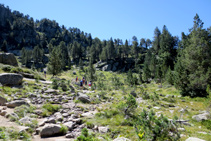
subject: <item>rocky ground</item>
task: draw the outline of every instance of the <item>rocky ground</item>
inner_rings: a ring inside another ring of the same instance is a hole
[[[18,120],[24,125],[32,123],[33,117],[37,117],[38,125],[34,134],[33,132],[33,140],[40,140],[44,138],[43,140],[52,140],[54,136],[62,135],[59,137],[55,137],[56,140],[61,139],[74,139],[80,135],[83,128],[86,127],[81,118],[83,117],[92,118],[95,114],[97,105],[92,104],[92,105],[80,103],[76,104],[73,100],[75,98],[85,103],[90,103],[90,99],[87,93],[91,93],[95,92],[86,90],[80,91],[76,94],[73,90],[66,93],[65,92],[61,93],[59,90],[55,90],[48,87],[50,83],[48,80],[48,83],[44,82],[40,82],[43,84],[33,84],[36,86],[43,87],[40,89],[34,90],[34,92],[25,94],[24,98],[19,98],[21,94],[19,93],[12,94],[13,100],[8,103],[4,97],[0,97],[0,104],[5,106],[0,106],[0,112],[1,118],[0,127],[13,127],[19,130],[25,130],[29,127],[21,126],[14,122],[10,122],[9,117],[18,117],[18,115],[14,112],[14,108],[23,105],[32,105],[36,106],[36,110],[32,113],[28,114],[24,117]],[[59,111],[47,117],[42,117],[41,115],[43,111],[41,110],[42,105],[47,102],[60,105],[63,107]],[[101,132],[103,133],[108,131],[108,127],[99,127],[95,126],[92,130],[94,132]],[[61,131],[62,126],[60,125],[64,125],[69,129],[63,136]],[[23,84],[28,85],[27,82]],[[9,95],[3,95],[7,97]],[[28,78],[24,80],[29,80]],[[33,79],[29,81],[34,81]]]
[[[65,91],[52,89],[51,81],[41,81],[40,80],[38,84],[34,79],[28,79],[24,78],[24,82],[21,87],[11,87],[12,93],[7,95],[8,90],[1,90],[0,101],[0,111],[0,127],[10,127],[14,128],[20,132],[25,130],[27,131],[33,129],[31,133],[32,137],[32,140],[36,141],[43,140],[47,141],[60,140],[64,141],[67,140],[73,140],[80,136],[82,128],[88,128],[89,132],[101,134],[105,134],[111,131],[109,126],[101,126],[97,125],[86,127],[88,126],[84,121],[84,119],[94,119],[95,114],[99,112],[100,107],[107,105],[111,105],[113,100],[121,101],[120,99],[116,99],[112,96],[105,100],[102,99],[100,103],[93,103],[93,99],[89,96],[95,94],[95,91],[87,90],[81,90],[75,87],[77,83],[73,79],[70,85],[69,83],[69,90]],[[167,95],[159,94],[158,96],[163,101],[156,105],[150,105],[150,102],[142,97],[138,96],[137,92],[133,91],[130,94],[136,97],[136,102],[140,105],[145,105],[145,107],[150,108],[155,110],[157,116],[160,116],[164,111],[170,114],[170,115],[177,111],[181,113],[179,118],[176,122],[180,123],[184,125],[177,129],[182,132],[186,131],[185,126],[195,126],[189,123],[190,120],[183,120],[183,114],[184,114],[191,110],[197,110],[197,107],[194,109],[194,102],[187,103],[191,106],[189,107],[180,108],[181,102],[186,102],[186,100],[182,100],[178,102],[172,102],[168,100],[176,101],[181,96]],[[191,120],[201,122],[202,120],[206,120],[210,118],[210,112],[207,110],[197,112],[199,113],[191,116]],[[53,105],[59,105],[60,107],[58,110],[50,114],[44,114],[43,106],[47,103],[51,103]],[[36,107],[32,110],[34,111],[29,111],[22,116],[21,117],[17,111],[17,108],[23,106],[23,105]],[[187,141],[195,140],[204,141],[196,138],[189,137],[181,133],[181,137],[185,137]],[[128,138],[119,137],[113,140],[120,141],[129,140]],[[205,132],[202,130],[199,134],[205,134],[211,136],[211,132]],[[106,140],[102,137],[98,136],[99,140]],[[35,127],[34,121],[36,121],[36,125]],[[155,90],[159,92],[159,89]],[[143,109],[141,106],[139,109]],[[15,89],[15,92],[12,90]],[[76,101],[80,101],[79,103]]]

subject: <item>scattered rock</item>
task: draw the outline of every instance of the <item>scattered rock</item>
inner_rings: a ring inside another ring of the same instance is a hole
[[[5,64],[11,65],[14,66],[18,66],[18,63],[14,55],[15,54],[9,53],[0,53],[0,63]]]
[[[31,124],[32,123],[32,119],[28,117],[24,117],[19,120],[19,121],[24,124]]]
[[[0,97],[0,105],[3,106],[4,106],[7,101],[7,99],[1,96]]]
[[[45,122],[47,123],[51,123],[56,124],[56,119],[53,117],[49,117],[51,118],[47,118],[49,119]]]
[[[65,126],[67,126],[69,131],[70,131],[74,128],[75,124],[71,121],[64,123]]]
[[[25,105],[29,106],[29,103],[24,100],[17,100],[7,103],[6,104],[7,107],[10,108],[14,108],[18,106]]]
[[[204,134],[205,134],[206,136],[207,132],[199,132],[197,133]]]
[[[99,134],[100,133],[107,133],[109,130],[109,128],[107,127],[98,127]]]
[[[6,117],[7,118],[11,117],[13,119],[19,119],[18,115],[15,113],[9,113],[11,114],[7,114]],[[11,120],[11,119],[10,118],[10,120]]]
[[[78,98],[77,99],[84,103],[90,103],[91,102],[89,96],[85,94],[79,92],[78,94]]]
[[[62,134],[61,131],[61,126],[60,125],[52,124],[47,124],[41,129],[40,133],[40,136],[43,137],[49,137],[57,135],[61,135]]]
[[[48,89],[43,93],[52,94],[50,93],[57,94],[57,90],[52,89]]]
[[[178,128],[179,131],[185,131],[185,128]]]
[[[159,107],[152,107],[155,109],[159,110],[161,108]]]
[[[0,83],[3,85],[11,85],[9,86],[14,85],[20,85],[22,83],[23,77],[22,75],[14,73],[4,73],[0,74]]]
[[[66,134],[65,137],[68,138],[74,138],[76,136],[72,133],[68,133],[70,134]]]
[[[170,113],[173,113],[175,111],[173,110],[169,110]]]
[[[96,111],[91,111],[89,112],[88,112],[81,114],[82,117],[93,118],[96,113]]]
[[[137,94],[133,91],[132,90],[130,94],[134,96],[135,97],[137,97]]]
[[[123,137],[119,137],[113,140],[114,141],[131,141],[131,140]]]
[[[61,113],[59,112],[57,112],[54,114],[55,120],[60,121],[64,120],[63,119],[63,117]]]
[[[2,110],[0,113],[1,116],[5,116],[7,113],[7,111],[6,110]]]
[[[195,137],[190,137],[184,141],[206,141]]]
[[[210,115],[210,113],[206,112],[205,112],[202,114],[192,116],[192,120],[193,119],[199,122],[203,120],[207,120]]]

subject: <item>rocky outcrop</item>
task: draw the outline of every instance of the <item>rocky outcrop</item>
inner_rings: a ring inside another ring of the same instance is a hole
[[[0,75],[0,83],[3,85],[20,85],[22,83],[23,77],[22,75],[13,73],[3,73],[1,74]]]
[[[7,99],[1,96],[0,97],[0,106],[4,106],[7,101]]]
[[[77,99],[84,103],[90,103],[91,102],[89,96],[85,94],[79,92],[78,94],[78,98]]]
[[[207,120],[210,115],[210,113],[205,111],[206,112],[204,112],[201,114],[192,116],[192,120],[193,119],[199,122],[203,120]]]
[[[5,64],[11,65],[14,66],[18,66],[18,63],[14,55],[15,54],[9,53],[0,53],[0,63]]]
[[[7,107],[9,108],[13,108],[23,105],[25,105],[29,106],[29,103],[27,101],[23,100],[17,100],[7,103],[6,104]]]
[[[134,68],[135,63],[133,59],[126,59],[124,60],[109,60],[106,62],[104,62],[100,61],[95,64],[96,69],[104,71],[114,71],[112,72],[119,71],[124,72],[130,70],[128,69]]]
[[[40,134],[40,136],[43,137],[49,137],[53,136],[60,135],[62,134],[61,130],[61,126],[60,125],[52,124],[47,124],[41,129]]]

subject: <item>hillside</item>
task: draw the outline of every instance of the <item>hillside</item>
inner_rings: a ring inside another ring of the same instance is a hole
[[[165,130],[172,135],[166,135],[170,139],[185,140],[189,137],[195,137],[209,141],[211,139],[210,120],[210,105],[211,97],[203,98],[197,98],[181,97],[178,90],[171,85],[165,83],[162,88],[153,81],[149,84],[131,85],[126,78],[128,77],[127,74],[120,74],[108,72],[97,71],[96,76],[99,80],[95,82],[90,89],[88,85],[81,88],[78,81],[76,82],[75,78],[77,75],[79,79],[85,76],[85,73],[76,69],[62,73],[59,77],[51,79],[52,75],[47,75],[47,79],[54,82],[51,84],[46,84],[39,80],[35,80],[24,79],[22,87],[2,87],[0,95],[8,100],[7,107],[1,107],[1,120],[0,126],[4,126],[8,123],[3,119],[7,118],[16,124],[5,128],[1,127],[1,139],[21,139],[42,140],[40,137],[49,136],[43,140],[49,139],[50,140],[63,139],[67,138],[73,139],[82,134],[81,131],[83,128],[87,128],[89,133],[88,137],[94,140],[111,140],[122,137],[132,140],[139,140],[139,133],[144,133],[143,138],[148,138],[152,131],[156,133],[154,129],[156,125],[150,124],[151,128],[145,125],[145,128],[141,128],[143,123],[142,118],[146,124],[148,119],[143,118],[143,113],[147,114],[154,113],[152,116],[159,121],[164,120],[160,117],[164,116],[168,120],[174,119],[177,122],[173,122],[175,127],[165,125],[158,130]],[[20,126],[29,127],[24,134],[10,133],[7,131],[12,127],[18,130]],[[46,133],[45,129],[48,130],[57,130],[56,127],[64,132],[59,132],[55,138],[56,133]],[[22,101],[22,106],[18,107],[12,108],[11,103],[15,104],[18,101]],[[163,140],[164,136],[157,134],[155,140]],[[164,131],[160,131],[160,134],[164,135]],[[43,77],[45,74],[38,73]],[[140,129],[136,133],[136,128]],[[3,65],[1,68],[8,67]],[[162,125],[164,123],[158,123]]]
[[[46,18],[35,21],[33,18],[18,11],[12,11],[7,7],[0,5],[0,84],[0,140],[69,140],[85,141],[106,140],[122,141],[147,140],[151,141],[174,140],[188,141],[193,140],[211,140],[211,93],[210,89],[211,79],[211,27],[207,29],[203,28],[203,23],[198,14],[194,15],[193,25],[190,29],[188,34],[182,33],[181,39],[171,34],[168,30],[166,24],[161,31],[157,26],[154,31],[153,40],[143,38],[139,40],[136,36],[132,36],[132,43],[118,39],[101,40],[97,38],[92,38],[91,34],[86,33],[77,28],[67,28],[63,25],[61,26],[54,20],[50,20]]]

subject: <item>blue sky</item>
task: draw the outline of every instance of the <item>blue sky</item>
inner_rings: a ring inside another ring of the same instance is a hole
[[[174,36],[180,36],[182,31],[188,34],[188,29],[193,26],[193,18],[197,12],[204,23],[204,27],[207,28],[211,26],[211,18],[210,14],[211,0],[59,0],[32,0],[0,0],[0,3],[8,6],[12,10],[17,10],[34,18],[34,20],[38,19],[47,18],[51,20],[55,20],[60,24],[58,25],[63,25],[68,28],[71,27],[76,27],[85,32],[91,33],[93,38],[97,37],[102,40],[104,39],[107,40],[111,38],[119,38],[125,41],[126,39],[131,40],[132,36],[136,36],[138,39],[145,38],[153,39],[154,30],[156,26],[162,31],[163,25],[166,25],[170,33]]]

